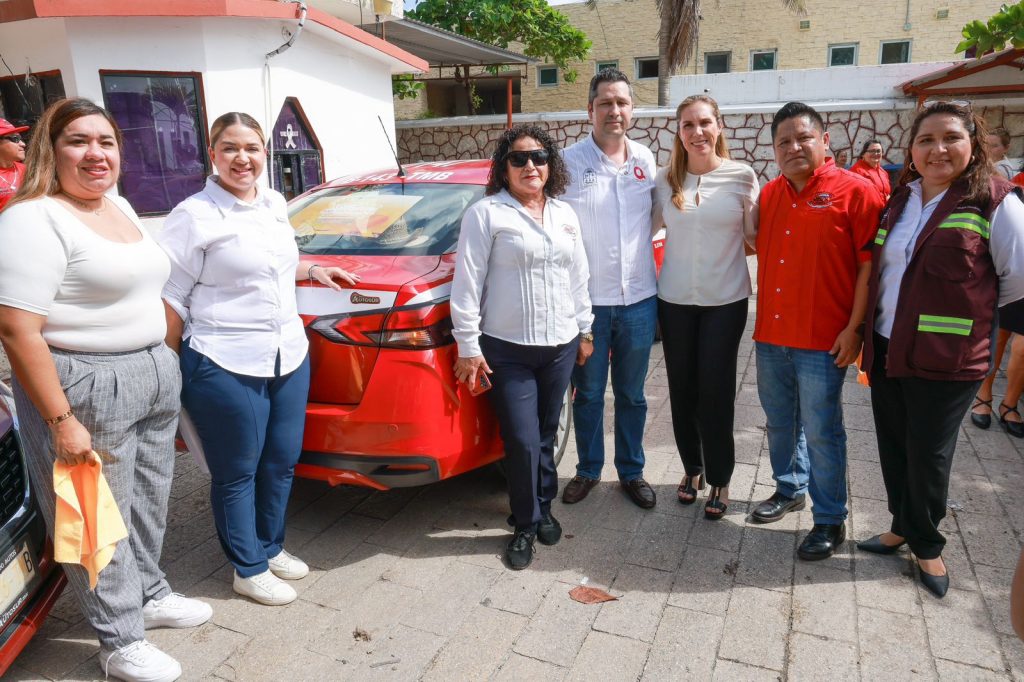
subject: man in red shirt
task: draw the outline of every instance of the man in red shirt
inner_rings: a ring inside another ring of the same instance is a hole
[[[19,133],[29,130],[29,126],[16,127],[6,120],[0,117],[0,211],[13,196],[24,178],[25,169],[24,163],[26,144]]]
[[[780,520],[787,512],[803,508],[807,491],[813,502],[814,527],[800,545],[797,556],[806,560],[827,559],[845,539],[845,521],[847,517],[846,441],[841,402],[846,369],[860,354],[870,270],[870,245],[877,229],[883,199],[865,179],[837,167],[827,155],[829,138],[820,115],[808,105],[791,101],[777,112],[772,123],[773,146],[782,175],[766,185],[760,194],[760,225],[756,244],[758,261],[757,315],[754,333],[759,397],[767,417],[767,433],[776,492],[753,511],[752,519],[765,523]]]

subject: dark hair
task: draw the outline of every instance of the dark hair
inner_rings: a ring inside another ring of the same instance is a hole
[[[786,120],[806,116],[810,121],[821,133],[825,133],[825,127],[823,119],[819,113],[813,108],[801,102],[789,102],[777,111],[773,118],[771,125],[771,135],[774,142],[779,125]]]
[[[1003,146],[1009,148],[1011,141],[1011,136],[1006,128],[998,127],[989,131],[988,134],[997,136],[1000,140]]]
[[[597,96],[599,85],[607,83],[614,83],[621,82],[626,84],[632,100],[633,94],[632,87],[628,78],[622,71],[614,68],[606,68],[597,73],[590,81],[588,96],[588,105],[593,103]]]
[[[559,150],[551,136],[541,127],[531,124],[520,124],[504,132],[498,140],[497,146],[492,156],[492,162],[485,193],[489,196],[509,188],[506,163],[512,143],[523,138],[531,138],[540,144],[548,153],[548,162],[549,176],[544,188],[545,195],[553,198],[565,193],[570,181],[568,170]]]
[[[982,118],[973,112],[969,106],[964,106],[944,101],[937,101],[919,111],[911,126],[904,158],[911,160],[905,163],[897,184],[902,187],[922,176],[913,166],[912,147],[921,125],[928,117],[936,115],[951,115],[959,119],[968,133],[971,144],[971,160],[958,179],[967,183],[965,199],[987,202],[990,194],[990,181],[992,174],[992,168],[987,148],[984,142],[988,131]]]
[[[876,144],[883,148],[883,154],[884,152],[884,148],[879,140],[875,139],[871,139],[866,141],[862,147],[858,158],[863,158],[871,145]]]

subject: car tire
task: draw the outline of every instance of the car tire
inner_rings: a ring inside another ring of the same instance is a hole
[[[560,410],[558,430],[556,432],[554,458],[556,468],[560,463],[572,435],[572,401],[574,390],[574,385],[570,382],[566,390]],[[495,463],[502,476],[506,476],[505,461],[503,457]]]

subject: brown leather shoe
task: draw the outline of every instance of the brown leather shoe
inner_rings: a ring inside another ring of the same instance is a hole
[[[656,494],[652,487],[641,477],[627,482],[622,481],[621,484],[623,488],[627,493],[632,501],[638,506],[645,509],[649,509],[654,507],[656,503]]]
[[[574,504],[584,499],[595,486],[599,483],[599,479],[592,479],[578,475],[573,477],[565,487],[563,491],[562,498],[563,503],[568,504]]]

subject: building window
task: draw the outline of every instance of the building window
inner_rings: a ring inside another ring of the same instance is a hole
[[[602,71],[609,69],[618,69],[618,60],[610,60],[608,61],[600,61],[596,62],[595,73],[599,73]]]
[[[28,125],[33,126],[49,104],[66,96],[60,71],[52,71],[11,77],[0,78],[0,116],[8,120],[16,126]],[[26,137],[31,136],[31,131],[27,131]]]
[[[771,50],[755,50],[751,51],[751,71],[766,70],[773,70],[777,68],[777,50],[773,49]]]
[[[649,57],[645,58],[636,58],[636,76],[637,80],[646,79],[657,79],[659,76],[659,61],[658,57]]]
[[[879,64],[910,63],[910,50],[911,44],[909,40],[898,40],[896,41],[884,41],[881,43]]]
[[[705,73],[709,74],[720,73],[728,73],[731,69],[731,52],[711,52],[705,54]]]
[[[208,174],[206,128],[199,74],[161,74],[100,72],[105,106],[119,124],[124,136],[121,165],[120,192],[140,215],[166,214],[182,200],[202,189]]]
[[[558,80],[558,68],[553,66],[543,66],[537,68],[537,79],[539,87],[544,87],[557,86]]]
[[[857,64],[858,48],[858,44],[842,44],[830,45],[828,48],[828,66],[849,66]]]

